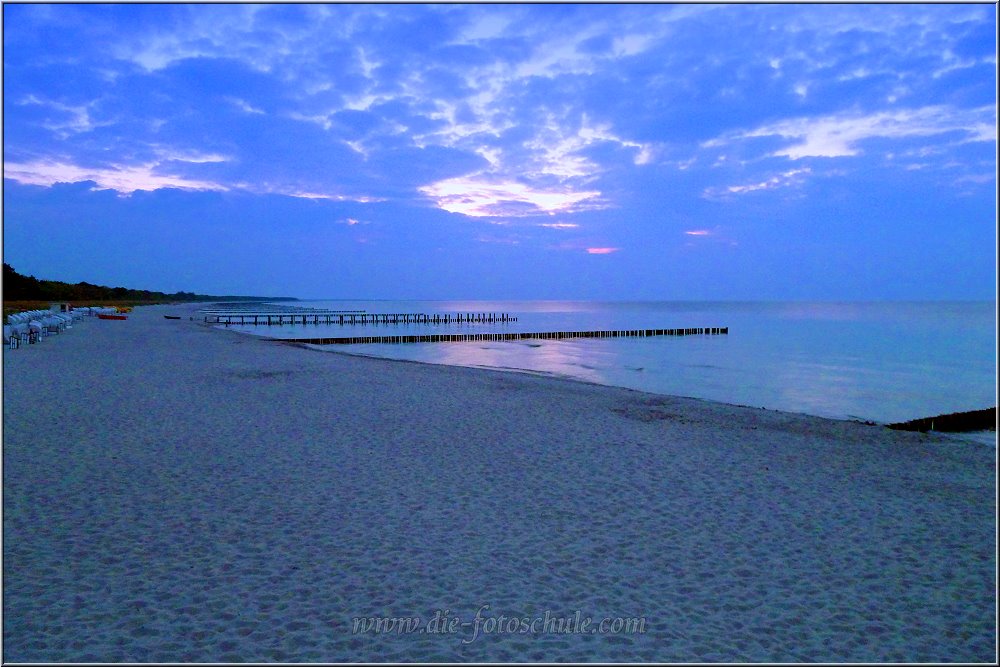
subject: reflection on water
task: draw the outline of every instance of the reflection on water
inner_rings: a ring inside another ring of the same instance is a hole
[[[555,331],[712,326],[730,326],[730,335],[620,339],[583,339],[393,345],[333,346],[335,351],[462,366],[520,369],[654,392],[835,417],[889,422],[995,405],[996,356],[995,303],[761,303],[647,302],[337,302],[304,303],[316,308],[363,309],[372,312],[511,312],[520,317],[516,324],[419,325],[232,327],[259,334],[286,337],[518,331]]]
[[[590,353],[570,345],[559,345],[545,344],[552,341],[528,341],[496,342],[443,345],[441,351],[431,350],[425,351],[434,355],[438,363],[456,365],[527,370],[581,379],[604,384],[608,378],[600,370],[612,364],[614,360],[598,358],[598,354]],[[522,360],[530,362],[522,366],[516,365]]]

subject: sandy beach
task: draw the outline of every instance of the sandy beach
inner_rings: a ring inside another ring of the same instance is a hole
[[[206,327],[188,319],[198,305],[139,307],[126,322],[88,320],[41,343],[3,352],[3,658],[7,661],[958,661],[991,662],[996,658],[996,449],[976,443],[855,423],[632,391],[546,377],[329,354]],[[573,617],[575,613],[594,619],[643,618],[644,632],[501,632],[499,618]],[[356,617],[419,617],[422,624],[445,611],[462,623],[493,616],[493,633],[460,625],[455,632],[353,632]]]

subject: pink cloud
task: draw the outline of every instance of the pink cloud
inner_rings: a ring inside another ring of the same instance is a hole
[[[595,200],[602,194],[597,191],[586,191],[580,192],[569,189],[543,190],[512,181],[493,182],[477,177],[461,177],[442,181],[420,188],[422,192],[434,200],[439,208],[454,213],[458,213],[473,217],[516,217],[546,214],[552,215],[605,207]]]
[[[180,151],[160,147],[156,149],[161,160],[132,165],[122,164],[113,164],[103,167],[85,167],[55,159],[39,159],[29,162],[4,164],[4,177],[24,184],[50,187],[58,183],[74,183],[93,181],[97,190],[113,190],[126,197],[136,191],[152,191],[164,188],[172,188],[196,191],[216,191],[243,190],[260,193],[271,193],[312,200],[324,200],[342,202],[348,201],[365,203],[385,201],[381,198],[310,192],[295,188],[245,183],[226,184],[212,181],[193,179],[167,171],[162,162],[214,163],[227,161],[224,156]]]
[[[304,191],[296,189],[281,189],[280,187],[276,189],[266,189],[260,191],[271,193],[312,200],[326,200],[340,202],[350,201],[353,202],[365,203],[386,201],[385,199],[365,196],[350,196],[338,194],[329,194]],[[238,187],[253,191],[255,188],[248,184],[240,183]]]
[[[711,232],[707,230],[690,230],[683,233],[693,236],[707,236],[711,235]]]
[[[9,163],[4,165],[4,177],[26,184],[50,187],[57,183],[73,183],[87,181],[95,181],[97,189],[106,189],[115,190],[123,194],[130,194],[137,190],[146,190],[150,191],[162,188],[174,188],[205,191],[226,191],[228,187],[214,182],[191,179],[176,175],[156,173],[157,162],[131,166],[121,165],[113,165],[109,167],[87,168],[56,161],[37,160],[29,163]]]
[[[620,250],[620,248],[614,247],[592,247],[586,249],[588,254],[610,254],[616,252]]]

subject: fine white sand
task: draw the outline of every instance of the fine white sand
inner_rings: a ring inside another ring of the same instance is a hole
[[[852,423],[643,393],[551,378],[327,354],[205,327],[186,319],[196,306],[139,307],[126,322],[88,320],[67,333],[4,354],[3,658],[8,661],[566,661],[992,661],[995,656],[996,450],[979,444]],[[644,634],[493,633],[470,642],[471,628],[451,634],[352,635],[352,617],[375,615],[430,618],[437,609],[468,622],[487,603],[485,616],[544,617],[645,617]],[[182,321],[163,320],[163,313],[185,314]]]

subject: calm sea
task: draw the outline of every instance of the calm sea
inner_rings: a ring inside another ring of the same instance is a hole
[[[839,418],[863,419],[886,423],[951,412],[985,408],[996,404],[996,307],[994,302],[599,302],[562,301],[303,301],[296,305],[313,308],[390,313],[508,312],[519,316],[516,323],[429,325],[304,325],[232,327],[250,333],[283,338],[407,334],[710,327],[729,327],[729,335],[596,340],[586,339],[331,346],[333,351],[442,364],[530,371],[655,392]]]

